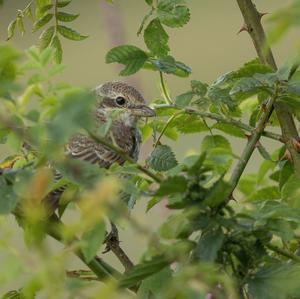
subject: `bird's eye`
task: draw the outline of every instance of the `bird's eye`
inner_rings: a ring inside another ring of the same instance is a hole
[[[120,96],[118,96],[115,101],[116,101],[116,102],[118,105],[123,106],[124,105],[126,101],[124,97]]]

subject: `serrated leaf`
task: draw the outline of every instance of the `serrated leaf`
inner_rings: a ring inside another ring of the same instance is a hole
[[[194,251],[194,256],[206,262],[213,262],[216,260],[218,253],[222,246],[225,237],[223,232],[222,229],[218,228],[216,229],[210,229],[202,233],[202,234],[200,238]]]
[[[251,298],[256,299],[275,299],[298,298],[300,295],[299,277],[300,275],[300,266],[295,264],[280,262],[267,266],[261,268],[249,277],[247,282],[249,286],[249,291]]]
[[[146,53],[137,47],[130,45],[122,45],[111,49],[106,55],[106,63],[111,63],[116,62],[125,65],[125,67],[120,73],[120,75],[125,76],[127,76],[135,73],[140,69],[142,68],[148,57]]]
[[[79,41],[86,39],[89,36],[82,35],[76,31],[68,27],[62,25],[58,25],[57,28],[58,32],[64,37],[70,40]]]
[[[194,95],[194,93],[190,91],[185,93],[184,93],[176,97],[176,98],[175,102],[177,106],[181,107],[185,107],[189,105]]]
[[[218,206],[228,199],[226,196],[227,196],[228,192],[230,189],[230,184],[224,181],[222,176],[210,189],[210,190],[205,200],[205,204],[210,207],[214,207]]]
[[[97,223],[89,230],[83,234],[81,239],[82,243],[81,249],[85,258],[86,262],[89,262],[94,258],[102,244],[105,238],[105,224],[102,220],[101,222]]]
[[[176,128],[180,133],[185,134],[199,133],[200,132],[208,131],[207,127],[201,118],[195,115],[191,115],[183,114],[184,115],[177,116],[173,121],[170,126]]]
[[[207,136],[203,139],[201,147],[202,152],[203,151],[210,151],[214,148],[222,148],[227,150],[231,152],[231,146],[228,140],[224,137],[220,135],[214,135],[212,136]]]
[[[295,174],[292,174],[281,188],[281,195],[283,200],[290,203],[291,205],[299,208],[298,200],[300,195],[300,181],[299,177]]]
[[[245,136],[245,134],[243,130],[233,125],[229,124],[219,123],[217,123],[212,126],[213,129],[217,129],[230,135],[236,137],[240,138],[244,138]]]
[[[169,177],[160,184],[159,188],[155,193],[156,196],[163,196],[176,193],[183,193],[186,191],[187,187],[187,181],[184,177],[180,176],[172,176],[174,177]]]
[[[159,272],[160,271],[167,266],[168,266],[169,262],[168,259],[163,256],[156,256],[151,258],[151,260],[143,262],[133,267],[133,269],[126,273],[126,277],[122,279],[121,278],[120,285],[121,287],[125,287],[127,288],[135,285],[139,282],[155,273]]]
[[[201,97],[206,95],[205,94],[207,93],[208,85],[208,84],[202,82],[197,80],[192,80],[191,83],[192,92],[197,95]]]
[[[57,7],[61,8],[65,7],[70,4],[72,0],[68,0],[70,1],[58,1],[56,5],[57,5]]]
[[[44,30],[41,34],[39,38],[39,48],[41,51],[46,48],[48,47],[51,42],[52,38],[54,34],[55,28],[54,26],[50,26],[50,27]]]
[[[8,24],[7,35],[7,39],[6,39],[7,41],[11,39],[13,37],[15,30],[17,22],[16,18],[15,20],[11,21],[9,25]]]
[[[162,23],[170,27],[181,27],[187,23],[190,19],[190,14],[189,10],[186,6],[182,5],[180,5],[184,2],[180,0],[173,1],[175,0],[161,0],[158,5],[157,7],[157,11],[158,17]]]
[[[168,44],[169,37],[160,22],[157,18],[155,18],[149,23],[144,32],[144,39],[145,43],[150,51],[155,55],[159,57],[162,56],[166,56],[169,51],[170,50]]]
[[[53,38],[51,44],[49,45],[55,49],[54,58],[56,62],[57,63],[61,63],[62,59],[62,52],[63,54],[61,43],[58,37],[57,36],[56,34]]]
[[[166,171],[176,166],[177,165],[177,161],[173,152],[169,146],[167,145],[158,145],[152,152],[150,156],[147,160],[148,163],[151,168],[158,171]]]
[[[80,15],[78,14],[72,14],[64,12],[58,12],[57,14],[57,18],[59,21],[66,22],[70,22],[76,19]]]
[[[168,56],[159,59],[149,58],[148,60],[149,64],[145,64],[145,68],[147,68],[160,71],[168,74],[172,74],[176,75],[180,77],[188,77],[191,72],[191,68],[188,67],[188,66],[181,62],[175,60],[172,56],[168,55]]]
[[[32,32],[35,32],[41,28],[49,22],[53,18],[53,14],[51,13],[45,15],[44,16],[33,24]]]

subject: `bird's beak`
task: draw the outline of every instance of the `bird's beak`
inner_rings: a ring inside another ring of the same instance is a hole
[[[155,117],[156,115],[155,111],[146,105],[135,105],[134,107],[130,107],[131,113],[136,116],[145,117]]]

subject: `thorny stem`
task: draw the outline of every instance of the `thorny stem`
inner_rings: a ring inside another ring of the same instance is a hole
[[[218,122],[232,125],[240,128],[244,130],[250,132],[254,132],[255,128],[244,123],[238,120],[230,118],[225,118],[218,114],[200,111],[193,108],[182,108],[178,107],[175,105],[161,104],[163,105],[157,105],[153,108],[159,109],[164,108],[169,108],[180,109],[184,112],[188,114],[193,114],[198,115],[202,118],[205,118],[215,120]],[[281,135],[271,132],[267,131],[263,131],[262,134],[265,137],[282,142],[283,142],[283,139]]]
[[[163,93],[165,99],[168,104],[172,104],[172,99],[171,99],[166,87],[165,84],[163,76],[163,74],[160,70],[159,75],[160,73],[160,81]]]
[[[236,0],[244,19],[246,29],[250,35],[261,63],[271,66],[275,71],[277,68],[271,49],[267,43],[265,33],[261,23],[261,15],[257,10],[255,6],[251,0]],[[269,102],[264,112],[261,117],[261,120],[265,120],[267,122],[273,111],[274,108],[275,110],[281,127],[283,139],[292,157],[294,165],[295,173],[300,177],[300,156],[293,144],[294,139],[298,140],[298,133],[291,113],[288,106],[284,103],[279,101],[275,101],[275,96]],[[250,142],[260,137],[260,135],[253,134],[244,151],[245,155],[243,161],[237,165],[232,176],[231,181],[233,183],[231,192],[234,190],[245,167],[255,147],[256,142]],[[258,129],[264,129],[260,126],[261,122],[259,121]],[[293,75],[294,69],[292,69],[291,76]]]
[[[144,167],[138,163],[124,152],[123,150],[109,142],[106,139],[96,135],[92,132],[91,131],[87,131],[91,138],[92,138],[97,142],[101,144],[110,149],[119,155],[125,160],[135,165],[138,169],[156,182],[160,183],[162,181],[160,177],[159,177],[154,173],[148,169]]]

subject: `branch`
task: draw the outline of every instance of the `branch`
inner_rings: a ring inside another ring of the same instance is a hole
[[[272,52],[270,48],[267,44],[265,33],[263,28],[261,24],[261,20],[262,14],[259,13],[254,5],[251,0],[236,0],[244,18],[245,23],[245,27],[251,37],[257,53],[259,58],[261,62],[270,66],[276,71],[277,68]],[[268,105],[269,111],[266,111],[270,118],[270,116],[274,107],[281,127],[284,142],[285,142],[287,147],[291,154],[294,164],[295,173],[300,177],[300,156],[296,149],[293,145],[295,139],[298,140],[298,134],[293,118],[292,114],[286,104],[281,102],[277,102],[273,99],[268,102],[272,102],[272,105]],[[291,75],[292,75],[295,70],[292,68]]]
[[[166,108],[170,108],[179,109],[188,114],[193,114],[201,116],[202,118],[206,118],[210,119],[215,120],[221,123],[230,124],[249,132],[254,132],[255,128],[244,123],[238,120],[230,118],[225,118],[218,114],[206,112],[199,111],[195,109],[191,108],[181,108],[175,105],[163,104],[161,105],[157,105],[154,107],[155,109]],[[263,136],[268,138],[282,142],[284,142],[282,136],[278,134],[263,130],[262,134]]]
[[[280,248],[274,245],[270,244],[266,245],[266,247],[274,252],[275,252],[280,255],[284,256],[290,259],[299,263],[300,263],[300,257],[291,253],[290,252]]]
[[[138,163],[123,151],[123,150],[109,142],[104,138],[100,137],[96,135],[92,132],[88,130],[87,131],[88,133],[91,138],[92,138],[97,142],[101,144],[110,149],[116,153],[125,160],[136,166],[138,169],[156,182],[160,183],[162,181],[160,177],[159,177],[154,173],[148,169],[144,167]]]
[[[74,252],[87,266],[87,267],[93,271],[100,280],[111,278],[118,280],[122,278],[122,274],[105,262],[100,258],[96,256],[89,262],[86,261],[82,252],[80,249],[76,249]],[[61,226],[64,225],[58,218],[54,213],[50,218],[49,223],[49,225],[47,225],[47,234],[55,239],[60,242],[64,244],[63,239],[61,235]]]

